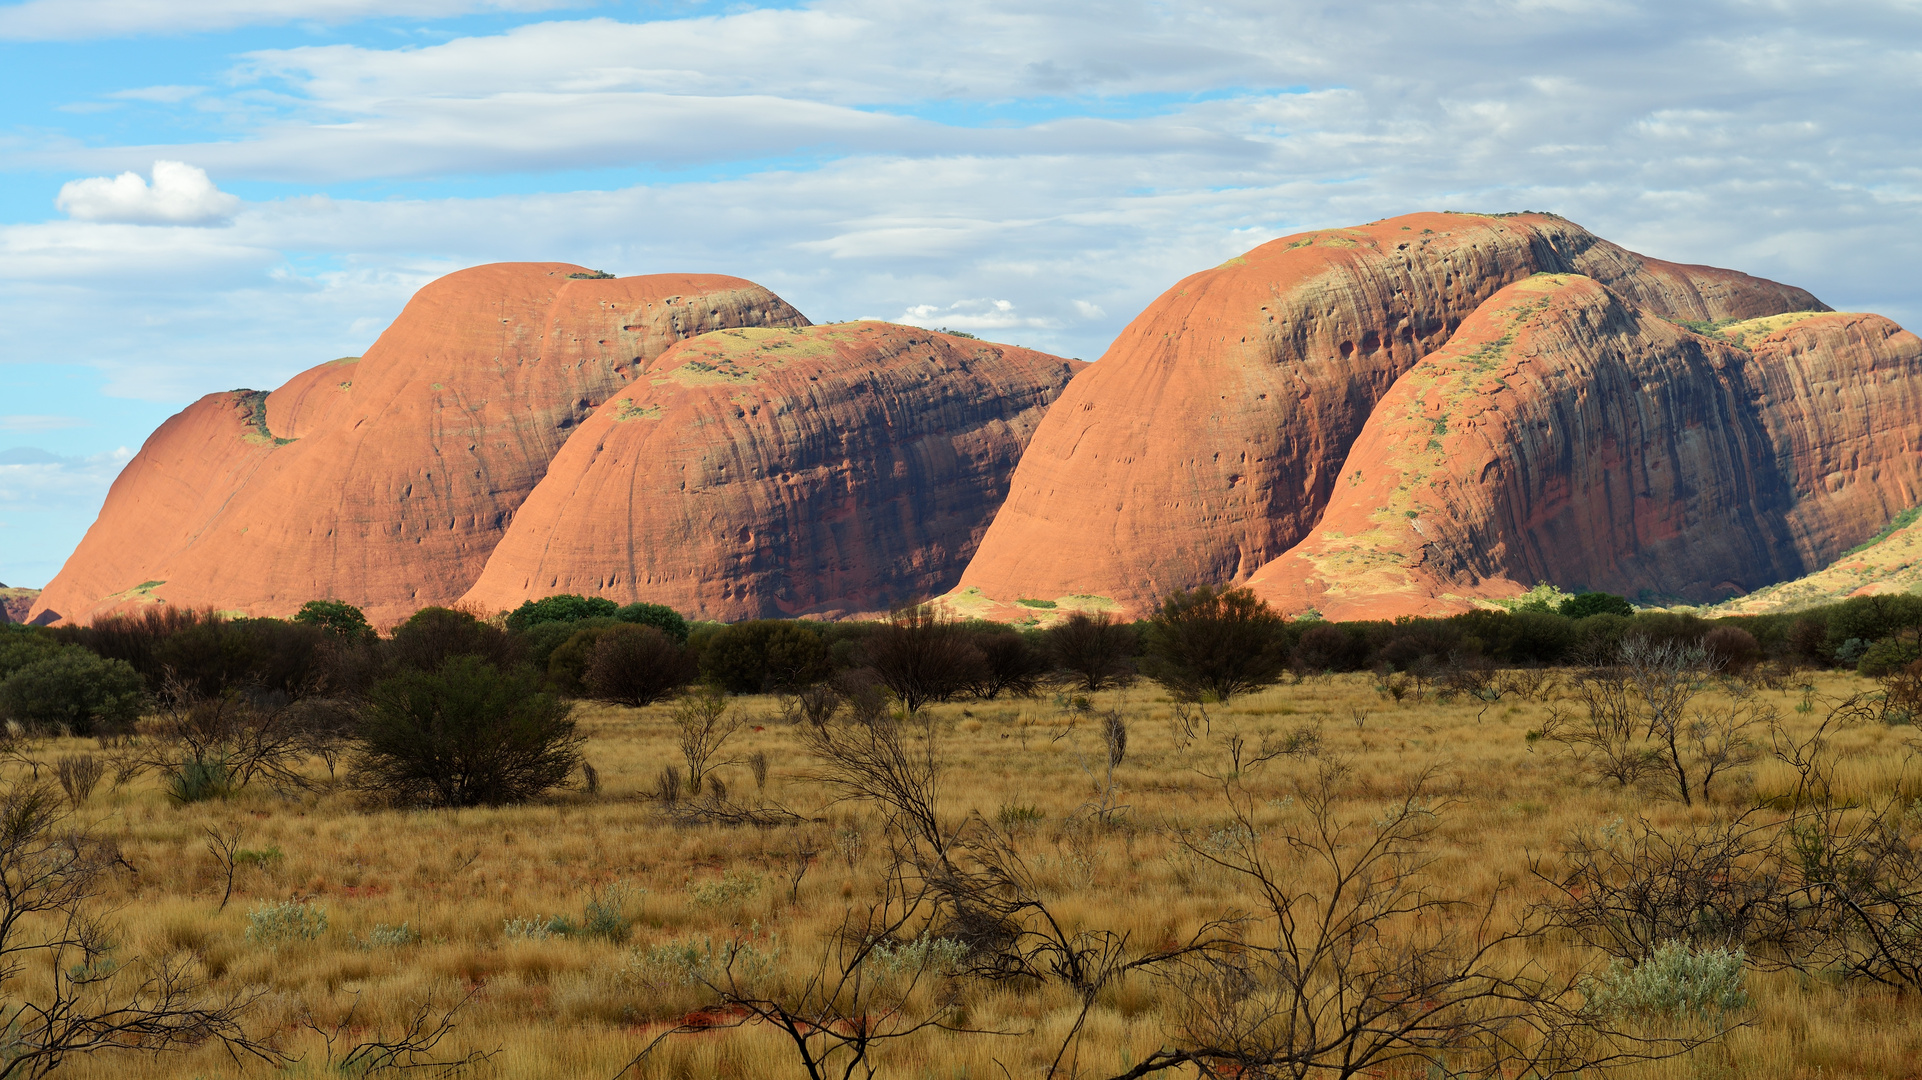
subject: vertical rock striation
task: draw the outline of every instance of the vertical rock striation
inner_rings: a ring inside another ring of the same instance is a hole
[[[1032,351],[884,323],[864,322],[797,329],[729,330],[680,344],[582,424],[520,511],[464,602],[495,610],[561,592],[664,603],[706,620],[875,612],[951,588],[1005,496],[1009,476],[1043,414],[1082,364]]]

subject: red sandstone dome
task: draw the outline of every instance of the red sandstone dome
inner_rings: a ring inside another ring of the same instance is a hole
[[[729,330],[686,341],[665,353],[646,374],[595,412],[567,442],[502,539],[464,603],[493,611],[558,592],[665,603],[702,619],[866,614],[950,588],[1001,503],[1016,462],[1046,410],[1083,364],[1018,348],[885,323],[860,322],[803,328]]]
[[[1345,459],[1325,513],[1306,538],[1253,575],[1249,585],[1281,610],[1342,620],[1463,611],[1481,599],[1514,597],[1541,580],[1653,599],[1718,600],[1808,572],[1922,497],[1922,342],[1879,316],[1810,312],[1735,323],[1707,337],[1629,306],[1593,279],[1560,273],[1527,278],[1505,288],[1478,308],[1443,348],[1421,359],[1384,395]]]
[[[206,396],[158,429],[114,484],[99,518],[33,611],[81,621],[118,606],[155,601],[284,616],[315,597],[362,605],[377,623],[392,622],[424,605],[454,601],[472,585],[508,523],[574,428],[678,340],[733,326],[805,327],[807,320],[778,297],[754,283],[727,276],[672,274],[613,279],[568,263],[510,263],[463,270],[425,286],[365,355],[311,368],[271,394],[244,391]]]
[[[1077,378],[1043,422],[1015,474],[1007,500],[961,579],[960,607],[1028,598],[1075,600],[1142,613],[1163,594],[1196,585],[1241,582],[1306,536],[1328,505],[1342,461],[1379,399],[1417,360],[1445,344],[1469,315],[1503,287],[1542,271],[1582,273],[1651,317],[1693,320],[1749,318],[1824,307],[1802,290],[1727,270],[1667,263],[1635,255],[1553,215],[1416,214],[1349,229],[1324,230],[1277,240],[1179,282],[1132,322],[1097,363]]]

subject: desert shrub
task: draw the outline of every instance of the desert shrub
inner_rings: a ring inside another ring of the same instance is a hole
[[[426,607],[417,612],[394,630],[391,655],[397,664],[424,672],[438,671],[454,657],[471,657],[494,667],[510,667],[519,658],[515,643],[501,630],[482,622],[471,613],[442,607]]]
[[[1827,623],[1808,618],[1800,618],[1795,621],[1788,631],[1786,645],[1789,655],[1804,662],[1815,663],[1826,661]]]
[[[1743,672],[1753,667],[1761,658],[1761,648],[1755,637],[1745,629],[1732,626],[1719,626],[1705,634],[1702,645],[1711,660],[1720,666],[1721,670],[1732,672]]]
[[[360,609],[344,602],[333,600],[314,600],[306,602],[293,617],[293,622],[317,627],[342,641],[356,644],[373,641],[378,635]]]
[[[552,649],[544,666],[550,688],[569,697],[581,697],[585,689],[582,679],[600,640],[613,629],[622,625],[610,619],[590,620],[591,626],[572,623],[541,623],[538,629],[544,631],[553,627],[576,628],[564,641]]]
[[[993,700],[1003,693],[1018,697],[1032,696],[1050,668],[1044,649],[1039,648],[1024,634],[1011,628],[991,625],[973,629],[972,643],[983,659],[975,680],[968,688],[969,693],[982,699]]]
[[[620,625],[606,629],[594,645],[581,679],[586,694],[597,701],[640,707],[671,696],[692,683],[698,675],[698,663],[690,651],[653,625]]]
[[[120,660],[104,659],[82,648],[65,648],[22,666],[0,681],[0,715],[31,729],[46,731],[64,730],[81,736],[126,730],[137,720],[146,701],[143,682],[133,667]]]
[[[286,944],[316,940],[326,932],[328,921],[325,910],[305,901],[287,901],[268,904],[250,911],[247,917],[246,939],[249,943],[274,947]]]
[[[1732,951],[1719,947],[1694,948],[1682,941],[1670,941],[1658,947],[1653,954],[1632,967],[1619,960],[1583,987],[1590,1008],[1606,1016],[1646,1020],[1714,1019],[1748,1008],[1751,1002],[1744,989],[1745,954],[1739,949]]]
[[[1850,598],[1826,610],[1827,647],[1842,661],[1842,647],[1853,638],[1863,643],[1856,656],[1843,662],[1852,665],[1860,659],[1868,644],[1890,637],[1905,629],[1922,630],[1922,596],[1886,594]]]
[[[628,903],[639,891],[615,882],[590,895],[585,907],[579,930],[581,934],[614,942],[626,941],[635,920],[627,914]]]
[[[17,624],[0,624],[0,681],[18,669],[36,661],[44,659],[66,647],[58,638],[37,628],[22,627]]]
[[[76,809],[88,800],[104,773],[104,766],[100,759],[90,754],[62,756],[55,764],[55,776],[70,804]]]
[[[410,923],[404,922],[399,925],[376,924],[369,933],[361,947],[369,949],[384,948],[398,948],[416,944],[420,941],[420,934],[411,928]]]
[[[166,777],[166,795],[176,803],[188,804],[230,797],[234,793],[233,771],[224,760],[216,759],[209,760],[191,759],[177,764]]]
[[[577,621],[537,623],[527,630],[514,635],[521,658],[541,671],[549,671],[553,661],[553,655],[578,634],[585,630],[604,628],[621,624],[614,618],[594,618]]]
[[[79,645],[104,658],[121,660],[131,665],[155,689],[164,677],[153,651],[163,641],[187,629],[218,618],[211,609],[201,610],[162,605],[145,608],[132,614],[112,614],[100,617],[87,626],[56,628],[53,633],[65,641]]]
[[[753,694],[797,689],[822,680],[829,672],[827,649],[818,631],[803,623],[785,620],[757,620],[725,626],[706,641],[699,660],[701,678],[732,694]]]
[[[885,978],[920,975],[931,971],[945,974],[954,972],[971,951],[963,942],[943,937],[931,937],[925,932],[913,941],[897,943],[877,941],[867,956],[863,966],[873,975]]]
[[[1074,683],[1089,692],[1131,682],[1135,675],[1134,660],[1140,641],[1133,627],[1114,622],[1108,614],[1076,612],[1067,619],[1046,631],[1046,649],[1055,669],[1071,676]]]
[[[1636,611],[1633,606],[1626,598],[1602,592],[1587,592],[1569,598],[1561,603],[1558,613],[1564,617],[1578,619],[1607,614],[1630,616]]]
[[[1900,671],[1916,661],[1922,659],[1922,633],[1911,629],[1898,631],[1889,637],[1873,643],[1863,650],[1857,663],[1858,673],[1871,678],[1879,678]]]
[[[551,622],[576,622],[590,618],[613,618],[620,607],[612,601],[598,596],[591,598],[573,594],[559,594],[538,600],[528,600],[506,616],[506,626],[512,632],[523,632],[540,623]]]
[[[579,764],[580,741],[567,703],[541,690],[539,680],[529,669],[499,670],[471,656],[454,656],[435,672],[405,671],[376,685],[356,735],[356,778],[362,788],[405,801],[444,806],[490,805],[525,801],[564,783]]]
[[[703,906],[712,906],[748,900],[758,894],[765,880],[758,874],[744,874],[728,869],[718,878],[691,885],[688,890],[690,899]]]
[[[1347,671],[1357,669],[1361,664],[1364,653],[1358,641],[1338,626],[1318,621],[1304,630],[1295,645],[1292,657],[1295,666],[1306,672]]]
[[[863,643],[864,654],[875,677],[913,713],[930,701],[947,699],[985,680],[986,660],[964,627],[924,604],[898,610]]]
[[[621,606],[613,616],[622,623],[654,627],[679,644],[686,644],[689,638],[690,627],[685,617],[672,608],[665,605],[637,602]]]
[[[1285,622],[1248,588],[1219,590],[1204,586],[1168,597],[1148,626],[1146,674],[1180,700],[1226,700],[1271,685],[1281,674],[1287,659]]]

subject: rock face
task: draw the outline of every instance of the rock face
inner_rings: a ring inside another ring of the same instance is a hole
[[[1206,583],[1241,582],[1309,534],[1336,488],[1338,467],[1377,403],[1401,374],[1450,339],[1462,322],[1498,291],[1537,272],[1580,273],[1648,315],[1687,320],[1745,319],[1824,307],[1805,291],[1725,270],[1665,263],[1635,255],[1555,216],[1419,214],[1277,240],[1178,283],[1131,323],[1097,364],[1076,379],[1044,421],[1016,472],[1007,501],[961,580],[963,594],[992,601],[1076,596],[1139,614],[1169,591]]]
[[[1922,484],[1922,342],[1877,316],[1810,313],[1738,322],[1710,338],[1635,309],[1590,277],[1558,274],[1530,277],[1505,288],[1480,307],[1448,342],[1400,377],[1372,414],[1347,456],[1327,511],[1305,540],[1252,575],[1250,586],[1285,612],[1315,610],[1334,620],[1464,611],[1474,600],[1515,596],[1540,580],[1651,599],[1718,600],[1807,572],[1917,500]]]
[[[1010,475],[1045,411],[1084,364],[1022,349],[884,323],[862,322],[805,328],[731,330],[686,342],[664,353],[646,375],[606,403],[576,431],[517,515],[464,602],[493,611],[558,592],[665,603],[702,619],[867,613],[950,588],[1002,502]]]
[[[311,598],[334,598],[360,605],[377,624],[394,621],[424,605],[454,601],[471,586],[513,515],[574,428],[676,342],[703,332],[739,326],[806,326],[808,320],[772,293],[746,280],[716,275],[658,275],[611,279],[566,263],[486,265],[449,275],[423,288],[366,354],[309,369],[272,394],[243,391],[206,397],[158,429],[114,484],[100,517],[34,611],[82,621],[101,611],[144,600],[284,616]]]

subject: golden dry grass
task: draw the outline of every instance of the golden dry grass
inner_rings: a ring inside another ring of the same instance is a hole
[[[812,819],[793,831],[667,825],[649,796],[661,766],[679,761],[666,709],[582,708],[587,757],[603,778],[599,796],[573,792],[540,805],[461,811],[365,812],[342,792],[291,799],[251,788],[231,801],[174,806],[151,777],[96,794],[79,812],[98,835],[116,840],[137,873],[117,875],[113,892],[124,955],[197,952],[221,987],[266,987],[252,1025],[299,1059],[284,1075],[327,1076],[323,1040],[300,1025],[305,1016],[330,1029],[360,1002],[339,1047],[394,1029],[420,1001],[450,1002],[477,990],[443,1049],[500,1051],[468,1074],[484,1078],[610,1077],[666,1024],[701,1003],[696,992],[646,993],[622,972],[631,948],[692,938],[749,936],[796,964],[879,879],[886,865],[881,825],[872,807],[830,803],[770,699],[739,700],[754,725],[726,748],[735,757],[763,749],[773,761],[766,794]],[[1551,852],[1566,831],[1641,814],[1666,824],[1718,813],[1580,783],[1568,764],[1524,737],[1543,717],[1539,702],[1393,704],[1362,675],[1321,678],[1251,696],[1213,710],[1213,737],[1178,752],[1167,697],[1150,685],[1096,696],[1096,708],[1120,708],[1130,724],[1129,754],[1119,773],[1123,827],[1083,827],[1102,750],[1096,725],[1046,700],[935,705],[948,765],[942,784],[945,813],[955,817],[1021,805],[1041,812],[1020,841],[1066,918],[1159,942],[1246,902],[1234,881],[1183,856],[1167,829],[1226,820],[1218,789],[1196,770],[1233,730],[1251,734],[1319,723],[1326,749],[1353,761],[1357,803],[1379,798],[1428,770],[1448,804],[1435,853],[1437,880],[1470,896],[1485,896],[1502,881],[1526,883],[1529,855]],[[1716,1048],[1620,1075],[1639,1077],[1910,1077],[1922,1074],[1922,1010],[1913,999],[1775,974],[1752,974],[1753,1022]],[[969,1023],[1023,1034],[965,1036],[933,1031],[887,1051],[881,1074],[902,1077],[1040,1076],[1073,1014],[1072,1001],[1056,991],[981,985],[965,991]],[[653,1077],[787,1077],[799,1070],[774,1032],[749,1028],[673,1038],[630,1075]],[[1159,985],[1139,977],[1106,993],[1092,1017],[1078,1062],[1084,1077],[1115,1073],[1158,1047],[1165,1018]],[[628,910],[638,918],[628,945],[576,938],[513,940],[502,933],[505,919],[580,913],[591,892],[614,883],[645,890]],[[1917,792],[1902,768],[1909,728],[1852,729],[1838,738],[1841,788],[1857,795]],[[99,1054],[68,1069],[82,1078],[265,1076],[284,1070],[235,1064],[206,1048],[157,1058]],[[329,927],[318,941],[273,948],[247,941],[248,911],[285,899],[306,899],[326,910]],[[240,832],[243,849],[279,848],[282,858],[240,870],[232,902],[217,912],[224,877],[205,847],[204,828]],[[1284,760],[1249,780],[1258,795],[1281,797],[1309,766]],[[790,901],[786,850],[799,839],[820,851]],[[406,924],[421,936],[418,944],[366,947],[375,926]],[[721,900],[701,887],[727,874],[760,882],[751,895]],[[1790,778],[1765,762],[1752,770],[1755,795],[1785,789]],[[1767,694],[1791,725],[1813,724],[1819,713],[1796,713],[1799,693]],[[1837,696],[1863,688],[1853,676],[1822,676],[1820,692]],[[733,793],[755,791],[748,768],[721,770]],[[39,745],[43,758],[90,749],[79,741]],[[1566,944],[1549,946],[1551,965],[1581,961]]]

